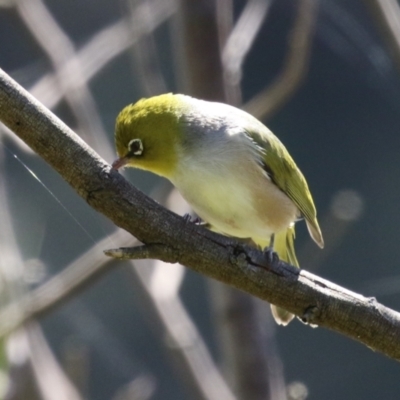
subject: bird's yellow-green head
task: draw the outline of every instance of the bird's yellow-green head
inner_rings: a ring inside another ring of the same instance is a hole
[[[130,166],[150,171],[162,176],[170,177],[177,165],[178,154],[182,137],[182,132],[179,121],[186,107],[185,102],[178,96],[171,94],[165,94],[158,96],[141,100],[124,108],[117,117],[115,132],[115,142],[119,159],[112,164],[115,169],[125,166]]]

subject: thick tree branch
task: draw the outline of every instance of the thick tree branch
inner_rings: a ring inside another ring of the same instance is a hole
[[[191,223],[165,209],[133,187],[94,152],[62,122],[4,73],[0,69],[0,120],[11,129],[39,155],[61,174],[64,179],[95,209],[109,218],[117,225],[134,235],[142,242],[155,248],[163,259],[177,261],[198,272],[233,286],[288,310],[309,323],[335,330],[393,358],[400,360],[400,314],[380,304],[373,298],[367,298],[342,288],[317,276],[279,261],[271,263],[262,252],[238,243],[234,240],[208,231]]]

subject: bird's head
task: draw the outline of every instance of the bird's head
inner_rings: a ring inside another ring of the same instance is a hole
[[[171,94],[165,94],[147,99],[143,99],[124,108],[117,117],[115,132],[115,143],[119,158],[113,164],[113,169],[118,169],[125,166],[143,169],[168,178],[173,174],[178,162],[180,144],[182,140],[182,132],[179,121],[185,109],[185,103],[182,97]]]

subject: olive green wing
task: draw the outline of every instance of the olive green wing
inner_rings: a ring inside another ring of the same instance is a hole
[[[247,131],[248,136],[255,142],[261,153],[261,160],[262,166],[268,174],[271,179],[295,204],[299,209],[306,221],[309,232],[314,241],[322,248],[324,244],[323,238],[318,223],[316,216],[316,211],[313,200],[306,181],[303,175],[284,146],[276,136],[263,125],[263,130],[256,129],[251,131]]]

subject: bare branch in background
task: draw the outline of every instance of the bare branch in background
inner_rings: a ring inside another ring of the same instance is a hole
[[[375,19],[388,46],[391,54],[395,60],[399,69],[400,67],[400,6],[397,0],[365,0],[371,11],[371,16]]]
[[[100,32],[95,34],[91,40],[79,50],[76,54],[82,69],[83,78],[88,82],[110,62],[129,48],[135,39],[132,35],[126,20],[122,20],[102,29]],[[57,85],[57,76],[53,73],[48,73],[37,81],[29,90],[33,96],[41,100],[46,107],[53,108],[58,105],[65,94],[65,91]],[[70,65],[70,59],[60,68],[67,70],[71,70]]]
[[[179,297],[168,282],[177,274],[184,274],[179,269],[183,267],[178,264],[167,265],[159,260],[152,264],[147,261],[139,264],[134,270],[148,294],[152,300],[152,304],[165,331],[170,341],[170,349],[177,357],[176,362],[179,368],[179,376],[186,385],[192,383],[191,391],[200,392],[202,398],[210,400],[217,400],[222,399],[232,400],[236,398],[231,392],[213,361],[205,343]]]
[[[82,397],[64,373],[51,350],[44,336],[40,327],[37,323],[31,322],[25,328],[18,331],[10,338],[11,344],[15,351],[16,359],[18,351],[21,362],[21,352],[26,355],[35,380],[34,390],[38,392],[37,399],[48,400],[54,400],[54,394],[57,393],[57,400],[82,400]],[[25,398],[34,399],[34,393],[30,392],[25,397],[22,397],[23,393],[19,393],[21,397],[16,397],[20,399]],[[21,385],[20,379],[18,383]]]
[[[136,75],[140,77],[139,82],[143,89],[146,97],[167,92],[167,85],[163,76],[161,69],[157,46],[154,36],[154,29],[151,27],[154,13],[158,11],[150,6],[142,7],[147,3],[151,3],[147,0],[127,0],[130,14],[132,35],[140,38],[132,48],[132,53],[135,65],[137,71]],[[148,33],[145,35],[139,35],[143,31]]]
[[[233,0],[217,0],[216,5],[216,13],[218,34],[219,48],[223,49],[230,34],[234,23],[234,9]]]
[[[176,54],[178,82],[179,90],[199,98],[207,100],[215,100],[220,101],[225,98],[222,66],[220,60],[220,50],[218,38],[218,32],[217,21],[215,16],[216,10],[216,4],[215,0],[179,0],[179,11],[177,14],[174,39]]]
[[[234,7],[233,0],[217,0],[216,5],[216,16],[218,31],[218,36],[219,48],[222,49],[225,47],[228,38],[233,28],[234,24]],[[238,106],[242,101],[242,94],[240,84],[240,82],[236,82],[228,81],[225,76],[227,71],[223,71],[224,82],[225,101],[229,104]],[[221,57],[221,62],[222,60],[222,54]]]
[[[83,137],[97,149],[105,152],[104,157],[111,157],[107,144],[109,141],[98,113],[95,101],[88,87],[88,82],[84,78],[79,60],[76,56],[74,44],[70,40],[68,36],[64,33],[51,14],[42,0],[18,0],[16,3],[16,8],[20,16],[51,62],[55,71],[57,79],[57,87],[61,88],[65,95],[66,100],[75,116],[78,124],[78,130]],[[64,68],[68,62],[68,69]]]
[[[228,102],[239,106],[241,102],[240,92],[233,89],[238,87],[242,79],[242,67],[246,57],[266,17],[272,0],[249,0],[230,34],[222,51],[222,63],[224,70],[224,79],[227,89]]]
[[[247,294],[216,283],[211,289],[215,320],[218,321],[219,346],[224,357],[222,361],[226,377],[239,399],[261,399],[282,400],[286,399],[286,391],[283,370],[283,364],[280,359],[275,335],[277,326],[264,302]]]
[[[128,19],[121,21],[115,23],[95,34],[91,40],[76,53],[81,69],[83,79],[88,82],[98,73],[111,61],[125,51],[139,40],[141,36],[155,29],[173,15],[176,10],[176,0],[152,0],[140,5],[134,12],[147,14],[150,10],[152,18],[147,21],[149,25],[143,26],[133,34],[130,28]],[[46,107],[53,108],[57,105],[65,94],[63,90],[56,85],[56,78],[54,74],[49,73],[41,79],[29,89],[33,96],[43,102]],[[70,64],[76,60],[67,60],[65,65],[60,68],[71,70]]]
[[[277,111],[282,106],[283,106],[294,93],[301,83],[307,73],[315,24],[317,16],[318,6],[318,0],[299,0],[298,9],[296,18],[293,29],[289,37],[288,48],[283,67],[281,72],[272,84],[267,87],[245,104],[243,108],[248,112],[260,119],[262,119]]]
[[[102,273],[115,266],[115,262],[109,259],[105,259],[103,253],[104,246],[108,246],[112,243],[131,245],[133,241],[132,237],[128,236],[125,232],[119,230],[111,236],[99,242],[96,247],[91,249],[58,274],[37,288],[16,300],[6,307],[0,312],[0,338],[6,336],[31,319],[40,317],[48,313],[77,294]]]

